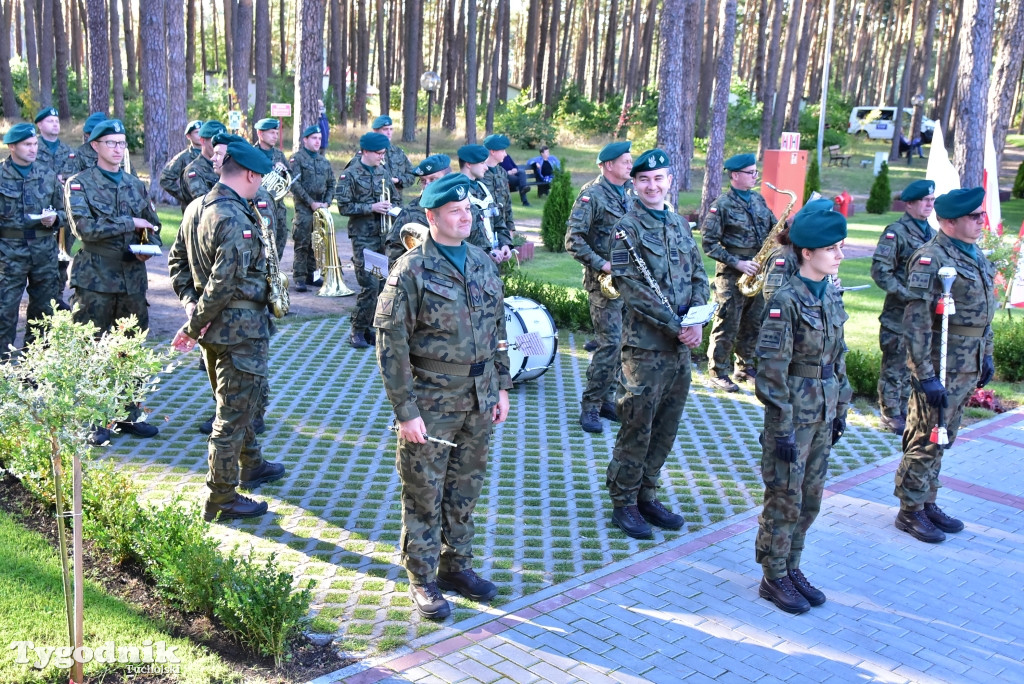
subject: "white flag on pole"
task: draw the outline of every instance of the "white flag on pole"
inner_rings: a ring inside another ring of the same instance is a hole
[[[992,231],[1001,236],[1003,232],[999,195],[998,171],[991,127],[989,126],[986,131],[984,158],[984,183],[985,195],[984,206],[986,213],[986,229]]]
[[[945,146],[941,121],[936,121],[927,161],[926,179],[935,183],[934,195],[937,197],[952,190],[960,188],[959,174],[949,159]],[[937,230],[939,226],[934,211],[928,219],[931,226]]]

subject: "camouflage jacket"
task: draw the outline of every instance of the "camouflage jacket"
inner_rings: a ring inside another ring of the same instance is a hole
[[[511,196],[509,188],[509,177],[507,172],[500,164],[488,168],[480,182],[487,186],[493,198],[500,208],[503,220],[510,235],[516,230],[512,210]]]
[[[502,283],[496,267],[485,252],[467,244],[465,278],[441,252],[430,237],[397,261],[378,300],[374,323],[378,331],[377,356],[383,383],[399,421],[417,418],[421,411],[488,411],[498,402],[498,389],[512,389],[508,354],[498,350],[498,342],[506,339]],[[484,364],[481,373],[472,377],[467,367],[472,364]],[[462,366],[459,370],[439,368],[438,363]]]
[[[251,204],[225,185],[218,183],[207,195],[193,202],[187,207],[178,236],[168,258],[172,287],[182,303],[196,302],[196,307],[184,330],[189,336],[209,343],[231,345],[252,338],[270,338],[271,326],[267,305],[269,290],[267,278],[267,252],[257,223],[259,219]],[[208,323],[210,327],[200,339],[200,332]]]
[[[90,142],[85,142],[72,153],[73,160],[70,163],[69,170],[72,174],[83,171],[97,164],[98,156],[92,147]]]
[[[498,247],[512,244],[511,235],[505,223],[501,209],[487,187],[480,181],[471,181],[470,198],[473,217],[473,226],[467,242],[475,245],[489,253],[494,247],[488,237],[488,227]]]
[[[711,205],[701,227],[702,245],[705,254],[719,263],[716,267],[716,275],[727,273],[739,274],[735,267],[739,260],[748,260],[758,252],[776,222],[775,218],[761,195],[752,191],[749,204],[742,200],[732,188],[717,198]]]
[[[69,224],[75,236],[82,241],[82,249],[75,257],[71,268],[70,285],[98,292],[137,294],[147,292],[147,271],[145,263],[137,259],[129,250],[129,245],[140,244],[140,231],[135,230],[133,217],[146,219],[156,228],[156,232],[148,232],[148,243],[161,245],[159,234],[160,220],[151,204],[143,182],[131,174],[123,173],[120,184],[116,184],[105,176],[98,166],[94,165],[68,179],[65,185],[65,204]]]
[[[845,358],[844,325],[848,318],[838,289],[829,284],[822,301],[811,293],[799,276],[794,275],[776,291],[766,304],[755,353],[759,360],[754,392],[765,407],[765,426],[776,434],[790,434],[795,425],[831,421],[836,417],[845,418],[853,393],[846,373]]]
[[[382,193],[382,184],[387,187],[393,205],[396,204],[397,191],[392,181],[388,170],[382,165],[370,167],[359,162],[352,165],[339,175],[336,192],[336,197],[339,213],[343,216],[349,217],[348,226],[349,237],[360,236],[369,237],[381,235],[381,222],[383,215],[372,212],[372,205],[380,201]]]
[[[390,178],[397,178],[398,182],[394,184],[395,192],[392,196],[392,203],[403,203],[402,191],[411,188],[415,185],[416,177],[412,172],[414,166],[402,148],[391,144],[385,154],[382,163]],[[350,169],[355,163],[361,161],[361,150],[346,163],[346,169]]]
[[[181,199],[187,202],[206,195],[219,180],[219,176],[214,170],[211,160],[200,154],[185,166],[181,178]]]
[[[615,225],[615,230],[622,230],[669,301],[669,307],[658,297],[642,275],[624,240],[616,240],[611,251],[611,266],[615,285],[621,295],[623,307],[622,345],[652,350],[671,351],[678,349],[681,317],[690,307],[707,304],[710,294],[709,283],[698,248],[686,220],[669,209],[665,223],[651,215],[639,202],[635,202],[628,213]]]
[[[14,168],[12,160],[9,156],[0,165],[0,230],[7,231],[13,230],[28,236],[52,236],[60,225],[66,225],[66,214],[61,186],[57,182],[55,174],[46,166],[37,161],[31,164],[27,177],[22,177],[18,170]],[[57,211],[57,220],[52,226],[46,227],[38,220],[29,218],[28,214],[39,214],[47,207],[51,207]]]
[[[269,229],[272,234],[276,234],[277,219],[273,197],[264,188],[260,187],[256,194],[252,204],[258,213],[258,216],[261,216],[267,220]]]
[[[395,218],[393,226],[385,240],[385,251],[390,264],[394,264],[397,259],[404,254],[407,250],[402,238],[401,230],[403,226],[412,223],[417,223],[424,226],[429,226],[424,210],[419,205],[420,197],[416,196],[408,205],[404,206],[400,215]]]
[[[182,180],[185,168],[201,154],[200,148],[190,145],[175,155],[165,166],[161,172],[159,180],[160,187],[179,202],[186,202]]]
[[[609,181],[602,176],[598,177],[582,187],[568,219],[565,237],[565,249],[578,261],[584,265],[584,287],[591,291],[599,287],[598,278],[605,262],[609,262],[614,239],[614,226],[629,210],[636,199],[631,180],[625,183],[625,195],[621,195]]]
[[[764,282],[762,292],[765,301],[769,300],[774,293],[794,275],[798,272],[798,266],[795,255],[791,246],[777,245],[775,249],[770,253],[763,266],[765,270]]]
[[[993,333],[991,324],[997,308],[994,293],[995,268],[976,246],[977,259],[973,259],[958,249],[947,235],[941,232],[912,255],[907,272],[908,297],[905,305],[902,330],[907,348],[907,362],[915,378],[920,381],[939,376],[942,315],[934,313],[943,288],[938,272],[944,266],[954,267],[957,274],[951,288],[955,312],[950,314],[947,347],[947,373],[979,373],[984,356],[993,354]]]
[[[58,144],[55,150],[51,152],[41,135],[38,139],[38,154],[35,163],[41,163],[53,171],[61,183],[78,170],[76,165],[74,153],[68,145],[58,138]]]
[[[909,296],[907,285],[907,266],[914,252],[935,236],[935,231],[928,225],[923,231],[909,214],[905,213],[900,220],[886,227],[880,237],[872,259],[871,276],[875,283],[887,293],[879,319],[883,327],[896,332],[902,331],[903,311]]]
[[[304,147],[291,156],[289,163],[290,169],[294,182],[291,187],[296,209],[311,212],[311,203],[330,203],[335,190],[335,177],[330,162],[323,156],[317,153],[309,153]]]

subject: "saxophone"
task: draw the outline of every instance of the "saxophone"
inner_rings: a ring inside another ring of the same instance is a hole
[[[752,259],[758,266],[758,270],[753,276],[743,274],[737,282],[738,291],[745,296],[752,297],[761,292],[766,274],[765,264],[777,246],[777,237],[783,229],[790,214],[797,200],[797,195],[794,191],[780,189],[765,180],[764,185],[775,192],[787,195],[791,198],[782,215],[765,240],[757,254]]]
[[[278,259],[274,232],[270,230],[269,220],[258,212],[255,213],[260,217],[262,241],[267,252],[267,279],[269,287],[268,305],[275,318],[284,318],[288,313],[290,306],[290,299],[288,291],[289,280],[287,276],[280,271]]]

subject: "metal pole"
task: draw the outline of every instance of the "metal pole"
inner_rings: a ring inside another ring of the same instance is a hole
[[[426,140],[426,156],[430,156],[431,127],[432,102],[433,94],[433,90],[428,90],[428,120]]]
[[[827,105],[827,99],[830,77],[830,61],[833,37],[834,11],[835,0],[829,0],[826,43],[824,57],[824,69],[818,128],[817,147],[817,159],[819,171],[822,167],[822,154]]]

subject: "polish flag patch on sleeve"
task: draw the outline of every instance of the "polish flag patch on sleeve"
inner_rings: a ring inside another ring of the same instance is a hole
[[[80,183],[71,183],[68,188],[72,191],[81,191],[82,187]]]
[[[885,234],[886,239],[891,240],[895,239],[895,234],[890,232]]]
[[[192,171],[188,173],[188,178],[192,178],[196,177],[196,172],[194,171]]]
[[[248,228],[244,228],[246,229],[243,229],[243,238],[247,239],[251,239],[252,235],[252,230]]]
[[[579,199],[583,202],[588,203],[590,200],[589,196],[583,196]]]
[[[713,206],[709,208],[709,213],[717,214],[717,207]]]
[[[266,209],[268,205],[266,201],[262,200],[257,202],[257,207],[260,209]]]
[[[780,267],[785,265],[786,262],[784,258],[779,258],[775,260],[775,265]]]
[[[781,309],[775,308],[769,309],[769,318],[777,319],[781,318]]]
[[[932,261],[932,257],[921,257],[918,262],[922,265],[931,265]]]

